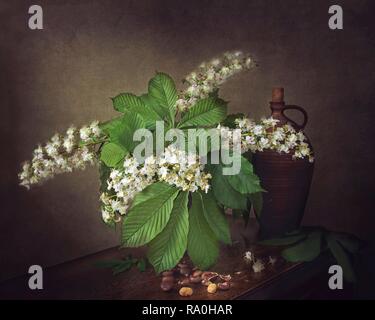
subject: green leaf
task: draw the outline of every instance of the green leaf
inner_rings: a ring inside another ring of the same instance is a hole
[[[144,272],[145,271],[147,267],[147,263],[146,259],[141,259],[137,261],[136,265],[138,269],[140,272]]]
[[[263,197],[262,192],[258,192],[256,193],[249,194],[249,198],[254,209],[255,213],[258,219],[261,215],[263,204]]]
[[[314,231],[309,234],[305,240],[300,242],[293,246],[283,250],[281,255],[288,261],[295,262],[302,261],[306,262],[311,261],[318,257],[321,251],[321,243],[322,233],[320,232]]]
[[[237,114],[232,114],[228,115],[222,123],[223,126],[228,127],[232,129],[238,128],[237,127],[237,123],[236,125],[235,120],[240,118],[244,118],[246,116],[242,113],[235,113]]]
[[[106,166],[111,167],[116,167],[124,158],[127,153],[127,151],[123,148],[116,144],[111,142],[103,145],[102,150],[101,148],[100,158]]]
[[[133,136],[135,131],[142,128],[145,128],[145,123],[140,115],[136,113],[131,113],[127,111],[122,118],[121,122],[117,123],[117,125],[107,131],[109,132],[110,142],[114,143],[120,146],[126,150],[130,152],[134,149],[139,142],[133,140]]]
[[[213,192],[217,201],[227,208],[247,210],[248,208],[248,200],[246,196],[236,191],[228,182],[226,178],[223,174],[223,169],[222,165],[218,164],[219,165],[211,165],[207,166],[207,167],[211,173],[212,177],[212,186]]]
[[[181,192],[175,199],[169,221],[163,231],[149,243],[148,259],[154,267],[156,272],[159,273],[163,271],[171,269],[176,266],[183,256],[187,247],[187,239],[189,227],[187,204],[188,204],[188,192]]]
[[[102,162],[100,162],[99,167],[100,188],[100,192],[103,192],[108,191],[107,188],[107,181],[109,178],[111,169]]]
[[[99,125],[101,130],[108,135],[110,134],[108,133],[114,130],[115,130],[119,125],[120,127],[123,120],[123,116],[120,116],[106,122],[102,123]]]
[[[174,82],[172,78],[168,74],[158,72],[149,82],[148,87],[148,93],[153,99],[157,101],[160,106],[166,108],[169,112],[169,118],[171,123],[173,124],[176,110],[175,105],[178,97]]]
[[[230,232],[227,220],[223,211],[217,204],[216,200],[214,197],[212,192],[206,193],[201,193],[202,198],[203,202],[202,203],[203,205],[204,215],[210,227],[215,234],[217,238],[224,243],[231,244],[231,239]]]
[[[155,121],[159,121],[163,119],[159,115],[154,109],[154,108],[147,105],[142,98],[129,93],[125,93],[118,96],[113,99],[115,109],[120,111],[126,113],[124,112],[136,113],[141,116],[145,123],[145,127],[151,130],[155,128]],[[116,108],[117,105],[117,109]]]
[[[303,233],[304,234],[299,234],[291,236],[286,236],[278,238],[269,239],[258,242],[259,244],[263,245],[276,246],[280,246],[291,245],[306,239],[307,235]]]
[[[142,99],[141,99],[135,95],[130,93],[122,93],[116,96],[117,97],[112,98],[113,104],[114,109],[121,112],[126,112],[126,111],[131,109],[135,110],[143,108],[144,106]]]
[[[124,246],[133,247],[141,246],[149,242],[157,236],[165,227],[170,217],[173,205],[173,202],[178,193],[178,189],[164,183],[156,183],[149,186],[148,191],[154,194],[154,196],[132,207],[126,216],[123,220],[123,225],[122,242]]]
[[[348,255],[340,244],[340,243],[336,241],[335,237],[331,234],[328,234],[326,237],[327,244],[330,249],[332,254],[336,260],[338,265],[342,266],[344,279],[345,279],[349,282],[353,283],[356,282],[356,277],[355,272],[349,257]]]
[[[95,262],[94,265],[95,267],[102,268],[112,268],[117,266],[123,264],[124,260],[116,259],[112,259],[114,260],[108,260]]]
[[[253,171],[253,167],[251,163],[241,155],[241,168],[239,173],[235,175],[227,175],[226,177],[231,186],[237,191],[243,194],[247,194],[247,193],[251,194],[260,192],[264,191],[260,185],[260,181],[257,175]]]
[[[130,270],[133,265],[133,261],[129,260],[125,260],[122,264],[116,265],[118,266],[113,267],[113,275],[116,275],[125,271]]]
[[[361,245],[361,241],[357,238],[355,236],[343,233],[331,233],[334,238],[347,250],[351,253],[355,253],[359,250]]]
[[[195,266],[204,270],[213,265],[217,260],[219,253],[219,245],[215,235],[211,229],[204,216],[204,210],[201,195],[195,191],[192,195],[192,204],[189,213],[189,222],[188,245],[188,253]]]
[[[211,98],[207,98],[198,101],[194,106],[185,113],[178,125],[179,128],[196,127],[196,126],[205,127],[210,127],[215,125],[219,123],[225,119],[227,110],[226,104],[223,100],[219,99]]]
[[[140,97],[149,110],[150,109],[154,110],[161,120],[165,119],[170,114],[170,110],[169,109],[162,106],[158,103],[158,101],[153,98],[148,94],[144,94],[140,96]]]

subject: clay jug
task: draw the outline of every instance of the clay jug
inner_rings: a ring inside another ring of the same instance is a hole
[[[267,150],[253,154],[253,163],[255,172],[260,178],[262,186],[267,192],[263,193],[263,208],[259,219],[260,229],[260,239],[266,239],[281,236],[288,232],[295,230],[300,226],[309,192],[314,166],[308,159],[293,159],[292,154],[280,153],[274,151]],[[272,101],[270,102],[271,116],[275,119],[279,120],[278,127],[288,123],[298,131],[303,130],[308,120],[307,112],[301,107],[294,105],[286,105],[284,101],[284,88],[274,88],[272,92]],[[303,123],[300,125],[288,118],[285,114],[285,110],[296,110],[301,112],[304,117]]]

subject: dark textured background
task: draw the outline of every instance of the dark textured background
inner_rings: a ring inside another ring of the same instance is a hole
[[[37,143],[45,141],[56,131],[62,131],[71,124],[80,125],[94,119],[105,120],[114,116],[109,98],[123,91],[142,93],[155,70],[165,71],[179,80],[202,61],[228,50],[241,49],[255,55],[261,65],[256,70],[236,77],[223,87],[221,96],[230,101],[230,112],[243,111],[256,118],[269,113],[268,104],[271,88],[277,84],[286,87],[286,102],[304,106],[311,116],[306,131],[313,143],[316,153],[315,174],[304,220],[305,224],[323,225],[332,229],[352,232],[368,240],[374,239],[374,141],[374,126],[375,34],[372,29],[375,1],[197,1],[2,1],[0,5],[0,57],[1,155],[0,280],[26,272],[30,264],[51,265],[119,244],[119,234],[109,229],[101,222],[98,203],[98,176],[95,169],[59,177],[28,192],[17,186],[17,175],[21,162],[29,158]],[[342,4],[344,11],[344,31],[332,31],[327,27],[329,4]],[[44,31],[27,29],[28,8],[33,3],[41,4],[44,10]]]

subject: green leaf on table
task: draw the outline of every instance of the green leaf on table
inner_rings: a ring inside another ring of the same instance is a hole
[[[192,204],[189,213],[189,222],[188,245],[187,249],[189,255],[195,266],[204,270],[213,265],[217,260],[219,253],[219,246],[217,238],[207,222],[204,213],[203,202],[200,193],[194,192],[192,195]]]
[[[124,158],[127,153],[127,151],[122,147],[114,143],[110,142],[105,144],[104,144],[102,148],[101,149],[100,156],[100,160],[107,166],[112,168],[117,166]]]
[[[242,156],[240,156],[241,165],[240,172],[235,175],[227,175],[226,177],[231,186],[237,191],[243,194],[251,194],[258,193],[264,191],[260,185],[260,180],[257,175],[253,171],[253,167],[251,163],[246,159]]]
[[[247,196],[240,193],[235,190],[229,183],[227,179],[223,174],[223,167],[220,163],[216,165],[208,165],[207,167],[210,172],[212,176],[211,183],[213,192],[217,201],[224,206],[228,208],[237,209],[248,210],[248,201]]]
[[[277,246],[282,246],[296,244],[296,243],[306,239],[307,238],[307,234],[303,233],[294,235],[288,236],[286,236],[278,238],[269,239],[258,242],[258,243],[262,245]]]
[[[351,253],[355,253],[359,250],[361,245],[361,241],[359,239],[352,235],[343,233],[331,233],[334,238],[348,251]]]
[[[318,257],[321,251],[321,245],[322,233],[318,231],[314,231],[307,235],[306,239],[300,242],[293,246],[283,250],[282,255],[286,261],[297,262],[301,261],[306,262],[311,261]]]
[[[249,194],[249,198],[254,210],[256,216],[258,219],[261,215],[263,204],[263,197],[262,192],[256,192],[258,193],[253,193]]]
[[[139,259],[136,263],[136,265],[138,269],[140,272],[144,272],[145,271],[147,267],[147,263],[146,259],[142,258],[144,259]]]
[[[187,239],[189,227],[187,203],[188,205],[188,192],[181,191],[174,201],[172,212],[171,212],[169,221],[163,231],[152,240],[149,244],[148,258],[157,273],[171,269],[176,266],[183,256],[187,247]]]
[[[222,242],[227,244],[231,244],[231,239],[230,232],[227,220],[223,211],[217,204],[216,200],[212,192],[208,192],[207,194],[202,192],[201,194],[203,202],[202,201],[204,215],[210,227],[215,234],[218,240],[222,241]]]
[[[210,98],[201,99],[191,108],[185,113],[178,125],[179,128],[197,127],[211,127],[219,123],[224,120],[226,116],[227,108],[226,104],[222,99]]]
[[[326,236],[326,240],[329,248],[332,254],[336,260],[338,265],[340,265],[343,271],[343,275],[346,280],[351,283],[356,282],[356,275],[348,254],[347,254],[342,246],[335,238],[332,234],[327,234]]]
[[[156,183],[149,186],[148,191],[155,195],[131,208],[123,220],[122,231],[122,245],[130,247],[136,247],[141,246],[149,242],[153,239],[164,229],[168,222],[173,206],[173,202],[178,193],[178,189],[167,184],[163,183]]]

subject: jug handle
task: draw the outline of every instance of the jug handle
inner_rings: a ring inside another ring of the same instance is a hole
[[[305,127],[308,121],[308,117],[307,113],[302,107],[295,105],[287,105],[283,108],[282,112],[283,116],[290,122],[299,130],[303,130]],[[294,121],[287,117],[283,112],[287,110],[297,110],[301,112],[303,114],[304,118],[303,123],[300,125],[298,124]]]

